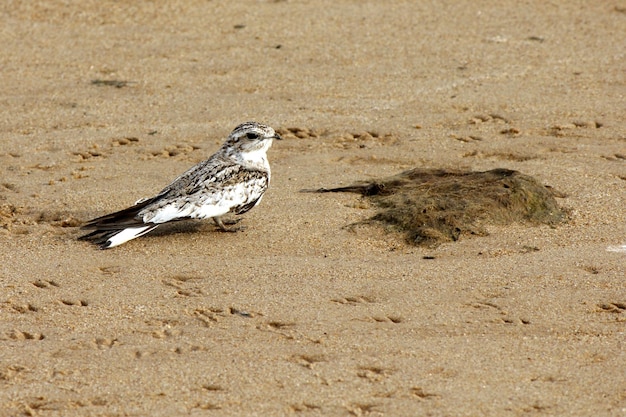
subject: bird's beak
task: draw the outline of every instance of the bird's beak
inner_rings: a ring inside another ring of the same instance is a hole
[[[280,135],[276,133],[274,137],[273,135],[273,138],[278,140],[282,140],[282,137]]]

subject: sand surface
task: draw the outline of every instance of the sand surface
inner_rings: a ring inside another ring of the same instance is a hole
[[[606,249],[626,244],[626,8],[624,1],[430,2],[404,1],[99,1],[69,2],[52,0],[33,2],[4,1],[0,11],[0,416],[315,416],[626,416],[626,253]],[[492,226],[488,237],[471,236],[433,248],[411,247],[400,235],[375,226],[344,227],[372,216],[377,209],[356,194],[300,194],[301,189],[347,185],[357,180],[392,175],[413,167],[478,170],[514,168],[562,192],[559,203],[569,210],[569,222],[558,227]],[[272,184],[261,204],[245,216],[243,233],[219,233],[211,222],[181,223],[105,252],[77,239],[82,221],[122,208],[161,189],[190,166],[208,157],[238,123],[252,119],[297,132],[271,148]]]

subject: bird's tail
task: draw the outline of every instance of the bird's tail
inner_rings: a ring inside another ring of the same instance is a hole
[[[78,238],[81,240],[87,240],[95,244],[100,246],[100,249],[108,249],[119,245],[148,233],[153,230],[158,226],[156,223],[141,227],[131,227],[115,230],[103,230],[99,229]]]
[[[86,240],[100,246],[101,249],[106,249],[114,247],[133,239],[141,236],[155,229],[159,225],[154,223],[144,223],[142,219],[138,215],[141,210],[149,204],[155,199],[147,199],[136,204],[128,208],[100,217],[91,220],[81,227],[81,229],[94,231],[78,238],[81,240]]]

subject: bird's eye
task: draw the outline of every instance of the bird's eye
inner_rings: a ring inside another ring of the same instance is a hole
[[[251,140],[255,140],[259,138],[259,134],[252,132],[248,132],[246,135],[247,138]]]

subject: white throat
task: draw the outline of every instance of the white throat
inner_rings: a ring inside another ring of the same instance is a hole
[[[269,165],[267,159],[267,151],[271,146],[272,142],[268,140],[264,147],[262,147],[256,150],[250,151],[241,152],[241,156],[244,161],[253,165],[263,166],[269,169]]]

